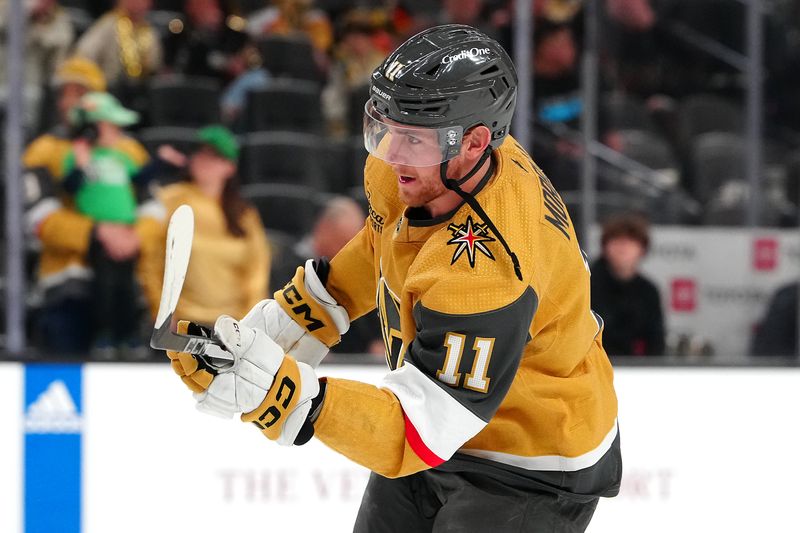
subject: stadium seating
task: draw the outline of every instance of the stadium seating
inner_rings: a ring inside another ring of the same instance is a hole
[[[138,138],[151,154],[154,154],[160,145],[168,144],[186,154],[191,153],[197,146],[196,136],[198,130],[195,128],[167,126],[160,126],[141,129],[137,134]]]
[[[704,94],[687,96],[680,104],[678,112],[678,135],[681,146],[684,151],[688,151],[690,146],[698,135],[713,132],[727,132],[740,134],[744,127],[742,108],[729,100],[714,95]]]
[[[718,226],[742,226],[748,224],[748,212],[750,200],[750,184],[741,179],[727,181],[715,191],[704,211],[703,224]],[[760,191],[759,202],[759,215],[758,224],[766,227],[793,226],[797,224],[796,208],[786,200],[785,196],[778,191],[766,189]]]
[[[163,76],[152,80],[149,87],[149,93],[150,103],[149,124],[153,126],[172,126],[199,127],[218,122],[220,118],[219,102],[220,94],[219,84],[215,79],[209,78],[174,76]]]
[[[621,92],[610,92],[600,96],[600,113],[599,118],[605,130],[636,130],[655,131],[657,127],[644,102],[636,98]]]
[[[245,183],[270,183],[279,182],[311,186],[318,190],[327,190],[328,186],[324,173],[322,155],[323,138],[314,134],[290,132],[258,132],[244,136],[240,166],[240,172]]]
[[[351,135],[361,135],[363,130],[364,114],[364,108],[365,104],[369,98],[369,86],[365,85],[360,87],[352,89],[348,95],[348,106],[346,124],[347,131]]]
[[[690,157],[694,195],[702,202],[710,200],[714,192],[728,181],[740,180],[744,179],[745,144],[741,136],[733,133],[717,132],[700,134],[693,140]]]
[[[244,113],[244,127],[247,132],[282,130],[321,133],[323,125],[323,117],[321,107],[319,86],[315,83],[301,80],[278,80],[266,88],[248,92],[246,106]]]
[[[321,194],[314,188],[302,185],[283,183],[259,183],[246,185],[242,189],[243,196],[253,203],[258,211],[266,228],[272,231],[277,231],[297,238],[309,232],[318,214],[324,206],[328,196]]]
[[[673,154],[670,145],[662,138],[653,132],[639,129],[627,129],[618,132],[621,143],[621,153],[631,159],[654,170],[673,169],[677,171],[679,164],[677,159]]]
[[[261,54],[264,67],[274,76],[314,81],[319,83],[323,80],[323,76],[314,58],[313,48],[309,40],[305,37],[263,36],[258,42],[258,48]]]

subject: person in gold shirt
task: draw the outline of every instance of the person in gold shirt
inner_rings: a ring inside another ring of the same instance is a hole
[[[37,276],[37,289],[42,298],[42,307],[37,317],[36,336],[41,348],[51,353],[67,353],[85,355],[91,342],[92,306],[91,284],[92,271],[86,260],[92,248],[101,247],[111,257],[120,261],[136,258],[142,243],[147,241],[163,226],[163,212],[151,198],[142,198],[137,208],[137,220],[133,225],[96,221],[76,211],[72,197],[63,188],[65,161],[72,148],[69,120],[70,112],[86,93],[106,90],[105,77],[96,64],[86,58],[72,57],[60,65],[53,79],[59,90],[57,103],[61,123],[52,130],[33,140],[23,153],[23,164],[28,171],[24,175],[26,187],[26,223],[29,234],[41,244]],[[113,148],[123,153],[139,167],[149,161],[148,153],[139,142],[126,134],[116,138]]]
[[[69,127],[70,110],[77,105],[81,97],[89,92],[102,92],[106,90],[105,76],[95,62],[85,58],[73,56],[59,65],[53,77],[53,84],[57,90],[57,107],[59,122],[54,129],[36,138],[27,146],[23,156],[23,165],[28,168],[45,167],[56,181],[60,181],[64,173],[63,163],[72,146],[71,141],[67,135]],[[146,152],[135,155],[146,159]]]
[[[212,325],[219,315],[224,314],[240,317],[266,296],[269,281],[270,255],[265,232],[257,211],[240,196],[236,175],[239,146],[233,134],[223,126],[209,126],[198,131],[199,149],[187,158],[171,148],[161,149],[159,155],[178,166],[184,166],[189,181],[164,186],[157,195],[169,215],[183,203],[191,206],[195,214],[195,233],[192,248],[192,257],[175,315],[186,317],[199,324]],[[141,277],[153,316],[157,313],[163,276],[165,227],[162,233],[149,243],[148,250],[141,263]]]
[[[331,448],[372,471],[354,527],[355,532],[532,531],[577,532],[586,530],[600,498],[618,494],[622,467],[612,366],[602,346],[603,321],[590,308],[589,270],[564,203],[541,169],[508,133],[516,100],[517,74],[508,55],[497,42],[470,26],[448,25],[427,29],[404,43],[374,71],[365,112],[364,143],[370,154],[365,167],[365,190],[370,206],[365,228],[329,262],[308,261],[273,299],[259,303],[241,322],[222,315],[215,324],[213,335],[233,357],[229,360],[168,351],[174,369],[194,392],[200,410],[253,423],[266,437],[284,445],[301,445],[314,436]],[[317,376],[316,366],[356,318],[378,307],[389,370],[379,385]]]
[[[247,31],[254,38],[264,35],[272,35],[293,36],[302,35],[308,37],[315,50],[321,54],[327,53],[333,43],[333,32],[332,25],[324,11],[315,8],[313,0],[271,0],[269,6],[264,9],[254,12],[249,18]]]
[[[140,82],[146,80],[159,72],[163,62],[163,50],[159,35],[147,18],[152,6],[152,0],[116,0],[115,7],[97,20],[81,37],[76,44],[75,53],[94,61],[99,65],[111,87],[118,90],[121,86],[131,86],[138,87]]]

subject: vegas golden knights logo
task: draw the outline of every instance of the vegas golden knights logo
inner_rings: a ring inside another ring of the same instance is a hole
[[[382,276],[378,284],[377,302],[377,306],[379,313],[387,363],[390,369],[394,370],[402,365],[405,349],[402,340],[400,318],[400,304],[399,300],[389,288]]]
[[[474,269],[477,253],[478,252],[495,261],[494,255],[485,244],[496,240],[489,236],[489,231],[485,224],[475,223],[470,214],[465,223],[459,225],[451,223],[448,228],[453,237],[446,244],[456,246],[451,262],[453,265],[466,251],[466,256],[470,266]]]

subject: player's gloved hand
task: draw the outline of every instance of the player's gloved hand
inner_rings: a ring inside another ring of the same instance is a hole
[[[281,348],[261,330],[248,327],[227,316],[220,316],[215,325],[214,334],[234,357],[233,363],[227,368],[220,369],[205,392],[195,395],[200,409],[210,413],[230,416],[233,412],[242,412],[242,421],[255,423],[267,437],[283,445],[303,444],[313,436],[313,426],[310,418],[322,401],[320,385],[314,370],[308,364],[296,362],[291,356],[286,356]]]
[[[247,328],[251,334],[243,340],[239,323],[229,316],[223,315],[216,320],[214,331],[215,336],[233,357],[232,361],[221,364],[212,370],[215,375],[206,388],[194,392],[198,410],[225,418],[231,418],[235,413],[249,412],[256,408],[266,395],[276,371],[278,363],[283,357],[283,350],[261,331],[257,336],[251,328]]]
[[[184,383],[195,393],[201,393],[207,389],[217,374],[217,370],[208,364],[205,359],[201,358],[189,353],[170,351],[165,351],[171,361],[171,365],[173,369],[181,378]],[[195,335],[207,337],[211,337],[211,331],[204,327],[198,324],[184,320],[180,320],[177,325],[177,333]]]
[[[308,259],[304,267],[298,267],[294,277],[284,288],[274,292],[274,298],[261,301],[242,319],[241,324],[262,330],[296,360],[310,365],[316,368],[328,352],[330,347],[338,343],[341,337],[349,328],[350,321],[347,312],[327,291],[324,284],[327,277],[328,263],[324,260],[317,262]]]

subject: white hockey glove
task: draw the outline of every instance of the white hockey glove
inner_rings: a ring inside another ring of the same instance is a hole
[[[287,355],[316,368],[328,352],[330,347],[338,343],[342,335],[348,331],[350,322],[347,312],[327,291],[324,284],[327,277],[328,263],[324,260],[315,262],[309,258],[304,267],[298,267],[294,277],[284,288],[274,292],[274,298],[261,301],[240,321],[244,325],[262,330],[280,346]]]
[[[285,356],[283,349],[259,329],[247,327],[228,316],[220,316],[215,325],[214,334],[234,357],[234,361],[228,367],[219,369],[206,390],[195,394],[198,410],[228,418],[235,413],[242,413],[242,421],[255,423],[267,437],[283,445],[304,444],[313,436],[313,425],[310,419],[322,401],[320,385],[314,370],[307,364],[299,363],[289,356]]]

